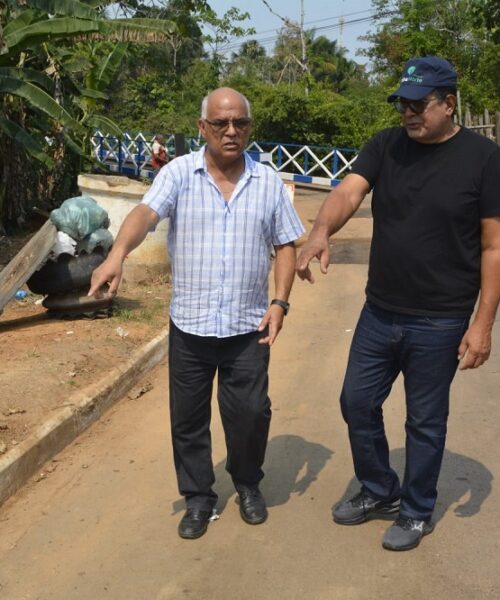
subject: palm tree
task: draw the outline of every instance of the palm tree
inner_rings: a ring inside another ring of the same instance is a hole
[[[345,57],[346,50],[338,45],[336,40],[330,40],[324,36],[321,36],[312,40],[308,47],[308,57],[310,69],[312,75],[316,81],[322,81],[331,85],[333,90],[339,93],[345,90],[349,80],[356,76],[358,65],[354,62]]]

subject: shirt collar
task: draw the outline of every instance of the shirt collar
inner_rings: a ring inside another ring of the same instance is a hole
[[[244,175],[250,177],[259,177],[259,173],[257,169],[257,164],[246,151],[243,153],[245,164]],[[206,152],[206,144],[199,151],[195,153],[194,160],[194,171],[203,171],[208,172],[206,165],[205,150]]]

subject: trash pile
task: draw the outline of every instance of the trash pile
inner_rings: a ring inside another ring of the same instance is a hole
[[[108,229],[110,222],[107,212],[91,197],[83,195],[65,200],[61,206],[50,213],[50,219],[58,229],[56,242],[42,267],[29,278],[26,283],[30,291],[37,294],[45,295],[42,305],[49,310],[61,313],[61,315],[94,313],[101,310],[110,308],[111,300],[104,295],[100,300],[87,296],[93,271],[104,261],[114,240]]]

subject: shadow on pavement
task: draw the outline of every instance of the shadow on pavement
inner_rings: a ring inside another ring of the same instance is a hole
[[[483,503],[491,492],[493,475],[483,464],[474,459],[460,454],[445,450],[441,472],[438,484],[438,497],[432,520],[438,523],[453,504],[460,503],[452,509],[458,517],[471,517],[479,512]],[[391,465],[399,475],[401,482],[403,478],[405,459],[405,448],[398,448],[390,452]],[[344,495],[335,502],[332,509],[340,502],[351,497],[359,491],[359,483],[355,477],[349,483]]]
[[[300,496],[304,494],[312,483],[317,480],[320,473],[333,454],[332,450],[318,443],[309,442],[300,436],[292,435],[281,435],[273,438],[269,441],[264,468],[266,475],[262,485],[262,490],[266,498],[268,506],[277,506],[286,503],[294,492]]]
[[[320,444],[309,442],[300,436],[292,435],[281,435],[271,438],[268,443],[264,468],[265,476],[261,488],[269,507],[285,504],[293,493],[300,495],[304,494],[310,485],[318,478],[319,474],[333,454],[330,449]],[[231,497],[236,493],[229,474],[225,470],[225,460],[218,463],[214,469],[216,480],[214,487],[219,497],[217,505],[218,512],[222,513]],[[172,515],[182,511],[185,507],[183,498],[172,503]]]
[[[329,247],[329,264],[369,264],[369,260],[371,244],[371,239],[363,238],[337,239],[333,238],[330,242]]]

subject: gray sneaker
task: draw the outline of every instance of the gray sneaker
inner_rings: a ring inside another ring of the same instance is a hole
[[[354,525],[362,523],[373,517],[383,517],[399,512],[399,498],[388,500],[381,500],[373,498],[362,491],[350,499],[340,503],[333,509],[333,519],[336,523],[344,525]]]
[[[403,517],[398,517],[394,523],[386,531],[383,538],[382,544],[385,549],[400,551],[409,550],[418,546],[423,536],[431,533],[434,528],[434,523]]]

